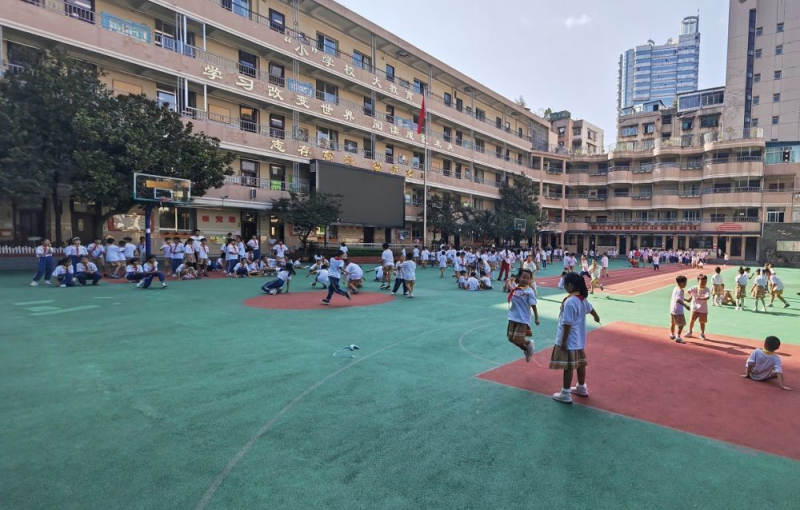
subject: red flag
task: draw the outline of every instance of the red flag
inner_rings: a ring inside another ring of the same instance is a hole
[[[423,130],[423,124],[425,120],[426,115],[425,100],[424,94],[423,93],[420,115],[417,130],[417,134],[421,134]]]

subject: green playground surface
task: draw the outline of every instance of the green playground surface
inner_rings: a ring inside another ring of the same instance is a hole
[[[105,284],[87,288],[28,287],[32,273],[0,273],[0,421],[0,509],[124,509],[342,508],[350,509],[495,508],[796,508],[800,497],[800,462],[581,405],[565,406],[543,395],[478,379],[477,375],[522,356],[506,339],[506,294],[499,290],[472,293],[458,290],[452,278],[438,279],[438,269],[418,270],[415,297],[369,307],[278,310],[245,307],[244,300],[261,295],[262,278],[172,282],[168,289],[137,289],[133,284]],[[708,333],[757,340],[775,334],[786,344],[800,345],[800,270],[778,268],[791,308],[770,308],[768,314],[710,308]],[[605,324],[620,321],[667,328],[670,285],[635,297],[596,295],[590,298]],[[552,347],[562,291],[539,287],[541,326],[533,328],[537,351]],[[549,378],[554,392],[560,388],[561,373],[531,366],[531,377]],[[312,292],[322,298],[300,271],[291,292]],[[357,358],[335,358],[331,354],[347,344],[358,344]],[[661,392],[645,368],[629,376]],[[800,374],[786,372],[786,382],[800,400]],[[560,264],[552,264],[540,276],[560,275]],[[723,393],[730,382],[712,372]],[[364,291],[378,292],[378,283],[366,281]],[[735,277],[731,268],[724,274],[728,287]],[[591,342],[587,382],[592,381]],[[627,265],[615,260],[612,272]]]

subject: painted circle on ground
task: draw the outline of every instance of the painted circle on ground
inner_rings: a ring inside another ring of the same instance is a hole
[[[286,294],[270,295],[266,294],[248,299],[243,302],[246,306],[265,309],[288,310],[300,310],[334,308],[343,308],[373,306],[393,301],[395,297],[388,293],[362,292],[352,296],[349,302],[345,297],[338,295],[333,296],[329,305],[324,305],[319,302],[328,294],[324,292],[303,292]]]

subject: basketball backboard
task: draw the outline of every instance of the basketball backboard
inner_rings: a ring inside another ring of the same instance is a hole
[[[191,199],[191,181],[186,179],[139,173],[134,174],[133,191],[133,199],[137,201],[156,202],[183,205],[190,203]]]

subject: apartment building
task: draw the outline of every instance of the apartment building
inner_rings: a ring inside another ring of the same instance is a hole
[[[699,28],[699,16],[688,16],[681,21],[680,34],[678,38],[670,38],[664,45],[657,45],[652,39],[643,44],[627,50],[619,56],[618,70],[617,108],[621,110],[646,102],[659,100],[668,105],[672,104],[677,94],[697,90],[698,81],[700,37]]]
[[[557,147],[548,122],[333,1],[184,0],[20,0],[0,14],[3,66],[7,72],[23,72],[25,63],[19,59],[21,46],[63,50],[76,59],[93,64],[104,70],[103,81],[118,94],[143,93],[171,106],[198,129],[221,139],[223,148],[236,153],[235,175],[227,178],[224,186],[195,199],[190,208],[162,208],[153,232],[182,232],[197,228],[212,236],[241,231],[245,235],[290,239],[293,233],[268,213],[270,203],[290,190],[306,189],[311,184],[310,163],[316,159],[405,176],[406,222],[404,228],[377,230],[369,225],[338,225],[328,231],[330,239],[370,243],[422,237],[421,206],[425,173],[431,194],[448,193],[477,208],[494,208],[500,185],[513,175],[525,175],[541,184],[562,185],[560,177],[545,172],[548,168],[565,169],[567,155]],[[91,236],[93,205],[69,201],[62,228],[69,235]],[[39,235],[52,216],[38,207],[19,206],[13,213],[18,236]],[[416,132],[424,94],[428,113],[427,140]],[[143,226],[134,211],[112,224]],[[550,216],[561,220],[561,204],[551,204]]]
[[[583,120],[572,120],[570,111],[565,110],[556,112],[550,115],[551,126],[552,131],[556,133],[558,146],[569,149],[570,153],[578,153],[582,152],[591,154],[603,151],[604,143],[604,131],[590,122]]]

